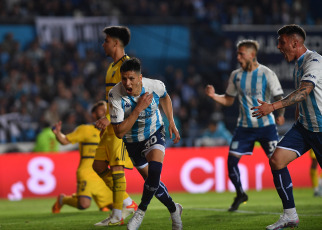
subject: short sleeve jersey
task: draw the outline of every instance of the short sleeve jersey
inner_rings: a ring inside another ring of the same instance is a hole
[[[298,88],[301,82],[304,81],[312,82],[314,85],[314,89],[310,93],[305,100],[299,103],[299,122],[307,129],[314,132],[322,132],[322,57],[318,53],[308,50],[296,61],[294,70],[293,75],[295,82],[295,88]]]
[[[93,126],[95,125],[89,124],[87,125],[81,125],[77,127],[74,131],[66,135],[67,138],[71,143],[76,144],[74,143],[79,143],[79,150],[81,159],[80,161],[79,168],[87,168],[87,167],[91,169],[97,147],[100,140],[100,131]],[[90,157],[93,161],[85,161],[85,159],[89,159]]]
[[[123,83],[118,83],[110,92],[109,96],[110,104],[110,108],[111,124],[117,124],[123,122],[131,113],[135,107],[139,98],[141,96],[147,92],[154,95],[151,104],[144,110],[140,113],[137,120],[130,131],[126,133],[123,138],[124,142],[132,143],[133,142],[139,142],[147,139],[157,131],[163,124],[161,113],[158,106],[159,106],[160,98],[164,98],[167,94],[166,89],[164,83],[158,80],[150,79],[146,78],[142,78],[142,90],[140,96],[136,97],[128,96],[122,84]]]
[[[109,105],[108,107],[109,100],[108,96],[109,92],[115,85],[121,81],[121,79],[120,68],[124,61],[130,58],[129,56],[125,55],[122,58],[115,63],[114,62],[109,65],[106,75],[105,79],[106,97],[107,106],[107,110],[106,115],[107,113],[107,117],[110,121],[109,112]],[[108,126],[107,128],[107,132],[110,134],[114,134],[114,131],[112,126]]]
[[[282,95],[283,91],[280,83],[275,73],[267,67],[260,64],[256,69],[250,72],[245,71],[241,68],[238,69],[232,72],[230,76],[228,86],[226,90],[226,95],[235,97],[238,96],[239,106],[239,115],[237,125],[239,127],[253,128],[262,127],[275,124],[275,119],[273,113],[271,113],[259,119],[251,116],[251,112],[250,108],[254,106],[258,106],[259,104],[257,100],[258,99],[269,103],[274,96]]]

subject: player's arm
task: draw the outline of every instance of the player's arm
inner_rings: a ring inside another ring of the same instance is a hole
[[[139,98],[136,106],[131,113],[125,120],[118,124],[112,124],[113,126],[114,131],[116,135],[119,139],[122,139],[126,133],[132,129],[132,127],[138,118],[140,113],[150,105],[152,101],[153,96],[154,95],[147,92]]]
[[[274,111],[300,102],[306,99],[309,94],[313,90],[314,86],[313,82],[306,81],[302,81],[299,88],[291,93],[286,97],[281,100],[275,102],[271,104],[269,104],[265,102],[258,99],[258,101],[261,105],[260,106],[252,107],[251,110],[257,110],[252,113],[253,118],[254,117],[260,118]]]
[[[58,142],[63,145],[66,145],[72,143],[67,139],[66,135],[64,135],[61,131],[62,122],[60,121],[56,123],[52,128],[52,130],[55,135]]]
[[[235,97],[230,96],[226,94],[222,95],[216,94],[215,91],[214,87],[211,85],[207,85],[205,89],[205,91],[206,95],[213,99],[215,101],[219,103],[224,106],[230,106],[234,103]]]
[[[284,113],[285,115],[285,108],[282,108],[276,111],[277,114],[276,115],[276,123],[279,125],[283,125],[285,122]],[[282,100],[283,98],[283,96],[281,95],[277,95],[279,96],[275,96],[274,99],[276,101]]]
[[[176,135],[175,136],[174,140],[173,138],[173,143],[175,144],[179,142],[180,138],[180,136],[179,132],[176,127],[173,116],[173,111],[172,102],[170,96],[167,94],[164,98],[160,98],[160,104],[169,122],[169,132],[171,140],[172,138],[172,134]]]

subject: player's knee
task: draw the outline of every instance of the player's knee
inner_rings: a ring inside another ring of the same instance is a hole
[[[77,208],[81,210],[84,210],[90,207],[90,201],[80,201],[78,204]]]
[[[272,170],[278,170],[283,168],[287,166],[287,165],[284,164],[283,161],[281,161],[278,157],[274,157],[274,154],[269,160],[269,164]]]

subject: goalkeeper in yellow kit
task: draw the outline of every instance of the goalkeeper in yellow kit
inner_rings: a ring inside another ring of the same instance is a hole
[[[95,224],[97,226],[122,225],[125,218],[137,210],[137,205],[129,196],[126,192],[126,181],[124,172],[124,168],[128,168],[132,169],[133,165],[124,144],[122,140],[117,138],[114,132],[112,125],[110,125],[110,118],[109,109],[107,105],[107,111],[106,116],[104,116],[96,122],[96,127],[102,130],[101,140],[97,148],[93,168],[106,184],[113,192],[113,210],[111,215],[102,221]],[[105,80],[106,94],[106,100],[108,104],[108,94],[111,88],[121,81],[120,67],[125,60],[129,59],[124,50],[125,46],[129,43],[131,35],[129,28],[122,26],[112,26],[104,28],[105,38],[102,46],[105,52],[105,54],[113,59],[113,63],[111,63],[107,71]]]
[[[107,211],[112,209],[113,198],[112,191],[106,186],[104,182],[94,171],[92,167],[96,149],[100,140],[100,131],[91,124],[86,124],[78,126],[74,131],[66,135],[61,132],[62,123],[60,120],[53,128],[53,133],[55,134],[56,138],[63,146],[72,143],[79,143],[80,161],[77,171],[77,193],[69,196],[62,194],[60,194],[52,208],[52,213],[59,213],[63,205],[68,205],[82,210],[90,207],[92,197],[101,211]],[[99,101],[92,107],[92,117],[95,121],[99,118],[105,115],[107,107],[105,101]]]

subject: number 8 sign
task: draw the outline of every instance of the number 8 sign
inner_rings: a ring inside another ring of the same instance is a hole
[[[45,157],[37,157],[32,159],[31,159],[27,167],[28,173],[30,176],[28,180],[27,181],[27,186],[30,191],[35,194],[39,194],[39,195],[51,193],[55,188],[56,186],[56,179],[53,175],[52,173],[54,169],[54,165],[53,161],[49,158]]]

